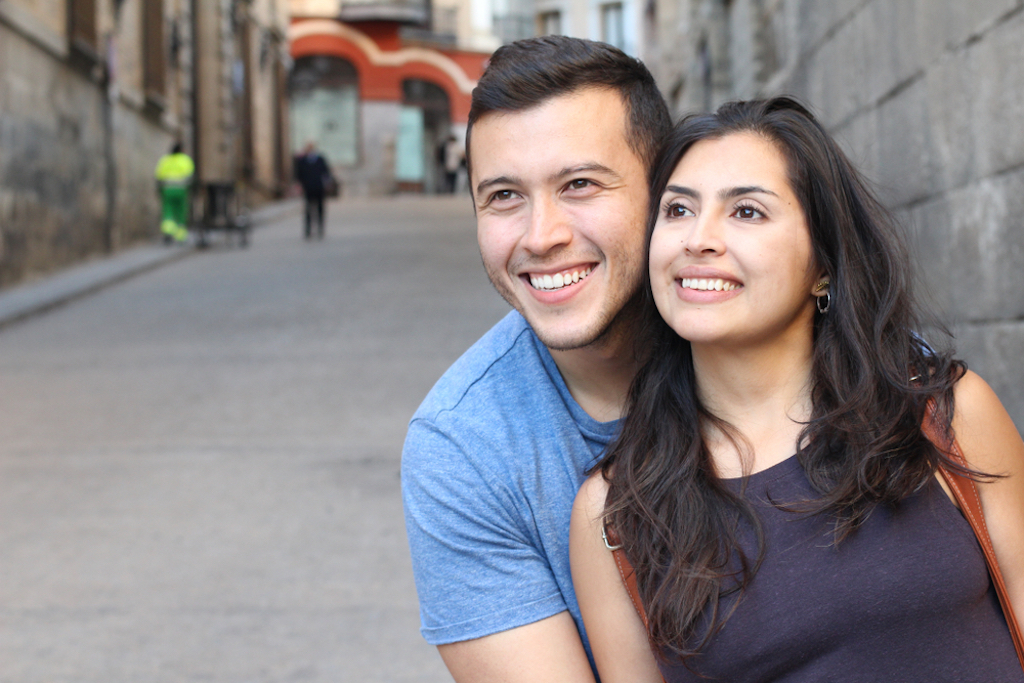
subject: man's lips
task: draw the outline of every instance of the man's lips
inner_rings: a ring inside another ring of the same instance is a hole
[[[586,278],[592,272],[593,265],[586,265],[567,269],[551,274],[528,273],[527,276],[531,285],[537,290],[546,291],[558,290],[570,285],[575,284]]]

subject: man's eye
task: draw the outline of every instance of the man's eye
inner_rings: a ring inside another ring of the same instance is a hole
[[[497,201],[506,201],[512,199],[514,196],[514,192],[510,190],[502,190],[495,192],[492,196],[492,200]]]
[[[569,184],[570,189],[583,189],[591,185],[591,181],[584,179],[574,179]]]

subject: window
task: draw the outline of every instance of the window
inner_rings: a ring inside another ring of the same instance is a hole
[[[143,88],[147,99],[154,103],[162,104],[165,93],[165,50],[163,4],[163,0],[146,0],[142,5],[143,9],[142,26],[143,72]]]
[[[69,34],[71,48],[76,51],[87,55],[98,60],[97,19],[97,9],[95,0],[68,0],[68,12]]]
[[[562,35],[561,16],[561,11],[549,11],[538,14],[537,18],[538,30],[538,35]]]
[[[622,3],[608,3],[600,6],[601,18],[601,40],[620,49],[624,49],[625,43],[623,20],[623,7]]]

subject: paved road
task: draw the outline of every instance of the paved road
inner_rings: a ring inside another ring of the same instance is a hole
[[[432,383],[457,356],[508,309],[488,284],[479,262],[468,199],[402,198],[379,202],[332,204],[327,238],[321,243],[302,241],[296,214],[258,231],[249,250],[213,248],[126,281],[56,310],[0,330],[0,663],[0,681],[57,683],[318,681],[359,682],[450,681],[435,650],[421,640],[401,514],[398,473],[405,424]]]

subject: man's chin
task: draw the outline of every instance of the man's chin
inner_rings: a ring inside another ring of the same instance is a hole
[[[600,341],[606,333],[609,321],[586,321],[570,324],[563,320],[561,325],[558,321],[542,321],[524,313],[524,316],[538,338],[546,347],[553,351],[572,351],[590,346]]]

